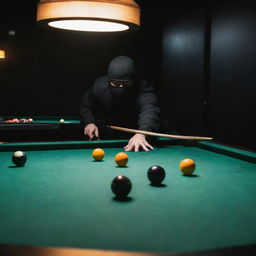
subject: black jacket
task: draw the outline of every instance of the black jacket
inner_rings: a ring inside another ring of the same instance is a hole
[[[153,86],[152,86],[144,80],[140,79],[136,79],[136,80],[131,88],[113,88],[110,84],[107,76],[103,76],[95,81],[93,85],[85,94],[82,99],[80,106],[80,115],[82,124],[85,126],[90,123],[97,124],[97,120],[104,120],[107,124],[112,125],[143,130],[156,132],[160,130],[161,126],[161,112],[156,92]]]

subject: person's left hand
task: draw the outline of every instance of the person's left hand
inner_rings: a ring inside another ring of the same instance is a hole
[[[138,152],[141,146],[141,148],[142,148],[146,151],[152,150],[153,148],[146,140],[145,135],[139,134],[135,134],[129,141],[127,145],[124,147],[125,151],[130,151],[135,150],[133,151]]]

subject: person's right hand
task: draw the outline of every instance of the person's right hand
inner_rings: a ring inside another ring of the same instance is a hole
[[[87,125],[84,129],[84,134],[88,136],[90,140],[94,138],[95,137],[99,138],[99,132],[98,128],[95,124],[91,123]]]

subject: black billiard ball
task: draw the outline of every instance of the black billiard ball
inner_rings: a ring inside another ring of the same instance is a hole
[[[166,174],[165,175],[165,171],[164,168],[158,165],[155,165],[151,166],[148,170],[147,174],[148,178],[154,186],[155,185],[160,185],[164,179]]]
[[[132,188],[132,184],[130,180],[130,179],[125,176],[119,175],[114,178],[111,184],[111,188],[113,193],[115,194],[117,198],[123,198],[127,197],[127,196],[130,192]]]
[[[27,157],[25,153],[21,151],[17,151],[13,153],[12,157],[12,161],[15,165],[21,167],[19,166],[24,166],[25,162],[26,164],[27,158]]]

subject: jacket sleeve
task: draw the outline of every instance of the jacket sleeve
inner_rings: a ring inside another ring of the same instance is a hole
[[[85,126],[89,124],[90,123],[95,123],[96,121],[94,115],[96,108],[97,105],[94,97],[92,91],[91,87],[85,94],[82,99],[80,105],[80,113],[81,123]]]
[[[161,126],[160,122],[161,110],[159,104],[157,95],[155,89],[151,86],[146,86],[142,91],[138,99],[139,115],[138,125],[140,130],[144,130],[148,131],[157,132],[159,131]]]

